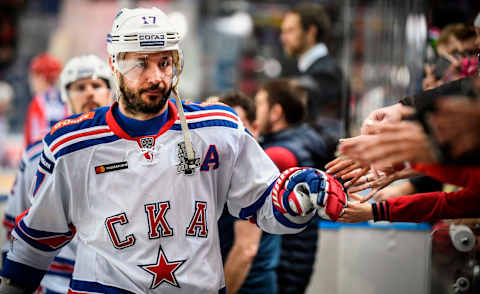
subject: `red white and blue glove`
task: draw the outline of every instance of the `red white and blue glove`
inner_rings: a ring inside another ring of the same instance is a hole
[[[343,187],[336,179],[322,171],[311,168],[291,168],[283,172],[275,184],[272,193],[273,204],[283,214],[287,213],[293,216],[303,215],[304,216],[312,212],[317,207],[319,216],[325,219],[336,221],[343,213],[344,208],[347,206],[347,196],[343,189]]]

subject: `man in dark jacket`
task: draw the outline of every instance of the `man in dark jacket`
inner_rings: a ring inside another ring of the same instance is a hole
[[[301,75],[298,78],[300,84],[308,90],[308,108],[307,121],[319,132],[333,137],[330,145],[334,145],[337,139],[342,133],[341,117],[345,115],[342,100],[343,96],[343,75],[341,70],[329,53],[326,43],[330,29],[330,20],[322,5],[305,3],[297,6],[286,14],[281,25],[281,40],[286,54],[298,60],[298,68]],[[330,147],[334,149],[335,145]]]
[[[305,166],[323,166],[323,162],[328,160],[324,141],[320,135],[307,125],[302,123],[306,112],[305,108],[306,92],[293,81],[284,79],[270,81],[263,85],[255,97],[257,121],[257,130],[260,136],[259,140],[266,153],[274,162],[281,172],[296,165]],[[279,265],[277,269],[278,293],[286,293],[299,294],[304,293],[313,271],[318,239],[318,224],[315,220],[301,233],[289,236],[282,236],[282,246]]]

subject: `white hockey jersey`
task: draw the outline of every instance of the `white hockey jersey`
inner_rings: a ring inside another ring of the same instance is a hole
[[[15,225],[15,218],[29,208],[32,202],[31,194],[29,192],[32,187],[33,180],[39,164],[40,156],[43,150],[43,145],[42,141],[37,141],[27,147],[23,154],[16,176],[15,181],[9,196],[7,206],[4,217],[3,224],[7,231],[7,241],[3,247],[4,257],[10,247],[10,243],[11,238],[10,234]],[[59,254],[55,257],[41,282],[41,291],[35,293],[68,293],[69,285],[73,272],[76,247],[76,237],[69,244],[62,248]]]
[[[16,239],[8,255],[3,275],[33,281],[46,269],[58,250],[77,234],[79,241],[77,255],[70,293],[177,293],[200,294],[225,292],[217,223],[226,202],[231,213],[244,219],[253,218],[263,230],[273,233],[297,233],[309,223],[315,212],[303,217],[294,217],[280,213],[272,204],[271,191],[279,174],[278,170],[254,139],[249,135],[232,109],[222,105],[204,105],[183,103],[192,139],[197,167],[192,174],[188,172],[181,128],[175,104],[168,101],[168,121],[155,136],[132,138],[119,126],[112,112],[117,105],[74,116],[55,125],[46,137],[33,192],[35,199],[30,211],[17,225],[13,233]]]

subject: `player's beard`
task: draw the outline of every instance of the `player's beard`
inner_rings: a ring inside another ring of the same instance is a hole
[[[148,88],[142,88],[137,91],[133,91],[129,89],[125,84],[124,78],[120,76],[119,83],[119,89],[124,100],[125,104],[125,110],[133,114],[143,113],[146,114],[158,114],[164,107],[169,97],[172,90],[171,86],[167,88],[161,89],[158,83]],[[155,91],[159,89],[162,95],[163,95],[161,100],[156,103],[148,103],[142,100],[141,94],[151,91]]]

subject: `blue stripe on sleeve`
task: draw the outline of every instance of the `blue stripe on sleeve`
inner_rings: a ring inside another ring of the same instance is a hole
[[[15,225],[15,231],[22,239],[33,247],[43,251],[49,252],[57,250],[66,245],[73,237],[73,232],[59,233],[55,233],[42,231],[28,228],[22,219],[16,227]],[[45,241],[49,239],[63,238],[65,239],[63,244],[60,242],[61,246],[55,247],[45,244],[39,242],[34,238],[41,238]],[[21,229],[18,227],[20,225]]]
[[[231,107],[224,105],[218,104],[206,105],[202,105],[193,103],[189,103],[187,104],[183,103],[182,105],[186,113],[191,112],[199,111],[212,110],[221,110],[230,112],[236,116],[237,116],[237,114]],[[175,103],[175,99],[171,101]]]
[[[58,256],[54,258],[54,261],[58,263],[65,264],[67,264],[73,266],[75,265],[75,261],[74,260],[61,257],[58,257]]]
[[[215,119],[213,120],[209,120],[192,123],[188,123],[188,125],[189,129],[193,129],[207,127],[221,126],[225,127],[234,128],[234,129],[238,128],[238,124],[232,122],[227,120]],[[173,124],[171,128],[171,130],[175,130],[180,131],[181,129],[181,125],[179,124]]]
[[[48,276],[55,276],[71,279],[73,275],[72,273],[64,272],[58,272],[50,270],[45,274]]]
[[[29,158],[29,160],[30,162],[37,158],[38,157],[43,153],[41,152],[39,152],[35,154]]]
[[[245,220],[255,214],[263,205],[266,199],[270,194],[273,188],[276,181],[276,178],[272,183],[257,201],[256,201],[251,205],[247,207],[240,210],[239,217],[244,220]]]
[[[84,281],[72,279],[71,281],[70,288],[74,291],[83,291],[96,293],[115,294],[132,294],[134,293],[126,290],[111,286],[104,285],[96,282]]]
[[[25,152],[26,150],[27,152],[36,146],[43,143],[42,140],[38,140],[38,141],[32,143],[25,148]]]
[[[23,159],[22,159],[19,164],[19,169],[21,173],[23,173],[25,169],[26,164],[25,163]]]
[[[10,222],[15,223],[15,217],[7,214],[4,215],[4,216],[6,220]]]
[[[43,294],[62,294],[64,293],[56,292],[54,291],[49,289],[45,289]]]

